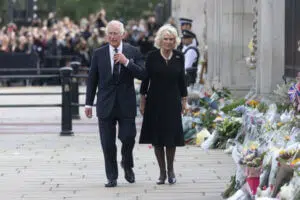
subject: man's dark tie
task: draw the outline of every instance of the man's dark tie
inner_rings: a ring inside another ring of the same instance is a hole
[[[115,82],[118,82],[119,80],[119,73],[120,69],[119,71],[120,63],[118,63],[114,62],[113,71],[113,78]],[[115,53],[118,53],[118,49],[116,48],[114,49]]]

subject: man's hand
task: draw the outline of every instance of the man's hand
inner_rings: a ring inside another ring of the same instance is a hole
[[[85,113],[86,117],[91,118],[92,118],[92,108],[88,107],[85,108]]]
[[[124,65],[126,64],[128,60],[124,54],[120,53],[116,53],[115,55],[114,53],[114,62],[117,63],[119,62],[120,63]]]

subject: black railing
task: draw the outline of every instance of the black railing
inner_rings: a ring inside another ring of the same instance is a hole
[[[31,107],[61,107],[61,117],[62,115],[61,124],[61,129],[60,136],[69,136],[74,134],[72,128],[72,119],[80,119],[79,108],[81,106],[86,106],[79,103],[79,95],[85,95],[84,92],[79,93],[79,89],[78,78],[87,78],[87,75],[78,75],[77,73],[82,70],[80,67],[80,62],[70,62],[69,67],[58,68],[55,70],[59,73],[56,75],[1,75],[0,79],[10,79],[8,78],[17,79],[32,79],[37,78],[41,79],[48,78],[60,78],[62,90],[61,94],[60,92],[37,93],[0,93],[0,96],[17,95],[61,95],[62,99],[62,103],[60,104],[12,104],[0,105],[0,109],[5,107],[8,108]],[[15,68],[10,71],[20,71],[25,69],[22,69]],[[83,71],[88,71],[88,69],[84,68]],[[30,69],[30,71],[34,71],[34,69]],[[54,68],[50,70],[55,71]]]

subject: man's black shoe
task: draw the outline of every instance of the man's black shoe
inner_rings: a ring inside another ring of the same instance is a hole
[[[125,179],[130,183],[134,183],[135,181],[135,175],[132,169],[130,168],[128,169],[124,169],[125,173]]]
[[[104,185],[106,186],[104,187],[116,187],[117,185],[117,180],[108,180],[108,183]]]

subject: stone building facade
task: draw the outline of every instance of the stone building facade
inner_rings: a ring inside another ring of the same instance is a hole
[[[224,86],[236,91],[247,93],[251,87],[254,87],[257,94],[267,94],[277,87],[276,85],[283,82],[282,77],[284,73],[285,58],[284,54],[285,44],[285,0],[172,0],[172,16],[178,19],[180,17],[188,17],[194,19],[193,29],[200,41],[201,49],[205,43],[208,47],[208,81],[218,81]],[[253,25],[254,15],[253,8],[257,8],[258,14],[257,19],[257,50],[256,54],[257,62],[255,69],[250,70],[245,60],[249,53],[248,44],[253,36]]]

